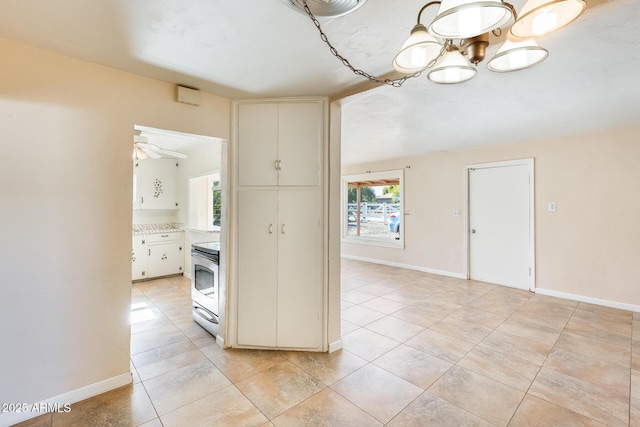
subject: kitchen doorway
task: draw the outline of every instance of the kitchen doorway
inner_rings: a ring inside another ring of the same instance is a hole
[[[535,274],[534,207],[534,159],[517,160],[471,165],[466,166],[468,215],[467,228],[467,275],[469,279],[533,291],[535,287]]]

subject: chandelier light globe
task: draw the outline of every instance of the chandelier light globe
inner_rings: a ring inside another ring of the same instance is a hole
[[[524,5],[510,31],[515,36],[521,38],[527,38],[538,37],[547,34],[563,27],[571,23],[583,13],[587,5],[584,0],[529,0]]]
[[[476,68],[472,67],[459,50],[454,46],[450,46],[446,54],[437,62],[429,73],[428,78],[435,83],[450,84],[460,83],[469,80],[475,76],[477,72]]]
[[[432,36],[427,32],[427,28],[421,24],[416,24],[412,30],[410,36],[403,45],[401,50],[395,57],[393,61],[393,66],[396,71],[406,74],[411,74],[421,71],[429,66],[441,53],[443,46]]]
[[[487,64],[488,69],[495,72],[509,72],[524,69],[532,66],[544,60],[548,55],[548,51],[538,45],[534,39],[519,40],[509,36],[507,39]]]
[[[429,31],[433,34],[440,37],[450,39],[460,39],[473,37],[493,30],[502,26],[508,22],[513,16],[512,10],[506,5],[498,0],[442,0],[437,15],[429,27]]]

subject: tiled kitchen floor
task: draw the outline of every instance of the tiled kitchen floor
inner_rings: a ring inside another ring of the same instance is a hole
[[[344,349],[331,354],[270,351],[221,350],[210,335],[191,320],[188,279],[170,278],[140,283],[133,286],[134,318],[152,313],[155,317],[132,324],[131,365],[135,383],[73,405],[70,413],[51,414],[23,423],[30,426],[264,426],[554,426],[640,426],[640,314],[538,295],[503,287],[343,259],[342,292],[342,329]]]

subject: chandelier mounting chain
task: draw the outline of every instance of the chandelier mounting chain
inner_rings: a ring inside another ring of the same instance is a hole
[[[404,82],[411,78],[415,78],[421,76],[421,71],[395,79],[381,79],[362,70],[356,68],[344,57],[338,52],[336,48],[332,45],[327,36],[322,29],[319,21],[313,14],[307,4],[306,0],[303,0],[303,6],[306,13],[319,31],[321,40],[329,47],[330,52],[355,74],[366,78],[374,83],[381,84],[385,84],[394,87],[401,87]]]

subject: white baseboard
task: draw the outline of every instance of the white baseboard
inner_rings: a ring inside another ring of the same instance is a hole
[[[433,274],[450,277],[462,279],[467,279],[465,274],[449,272],[447,271],[428,268],[406,264],[393,262],[382,260],[363,257],[342,254],[341,257],[349,259],[355,260],[396,267],[407,269],[420,271]]]
[[[342,339],[340,339],[333,342],[329,343],[329,348],[328,352],[330,353],[334,352],[343,348],[343,343]]]
[[[92,384],[53,397],[30,405],[26,412],[10,412],[0,413],[0,427],[10,426],[41,415],[45,413],[55,411],[57,407],[59,412],[64,412],[68,405],[90,398],[97,395],[123,386],[132,383],[132,375],[130,371],[117,376]]]
[[[640,306],[636,305],[606,300],[568,293],[540,288],[536,288],[534,292],[544,295],[588,303],[596,305],[631,311],[636,312],[640,312]]]
[[[220,346],[220,347],[224,349],[225,348],[224,337],[223,339],[220,335],[216,335],[215,340],[216,340],[216,344]]]

